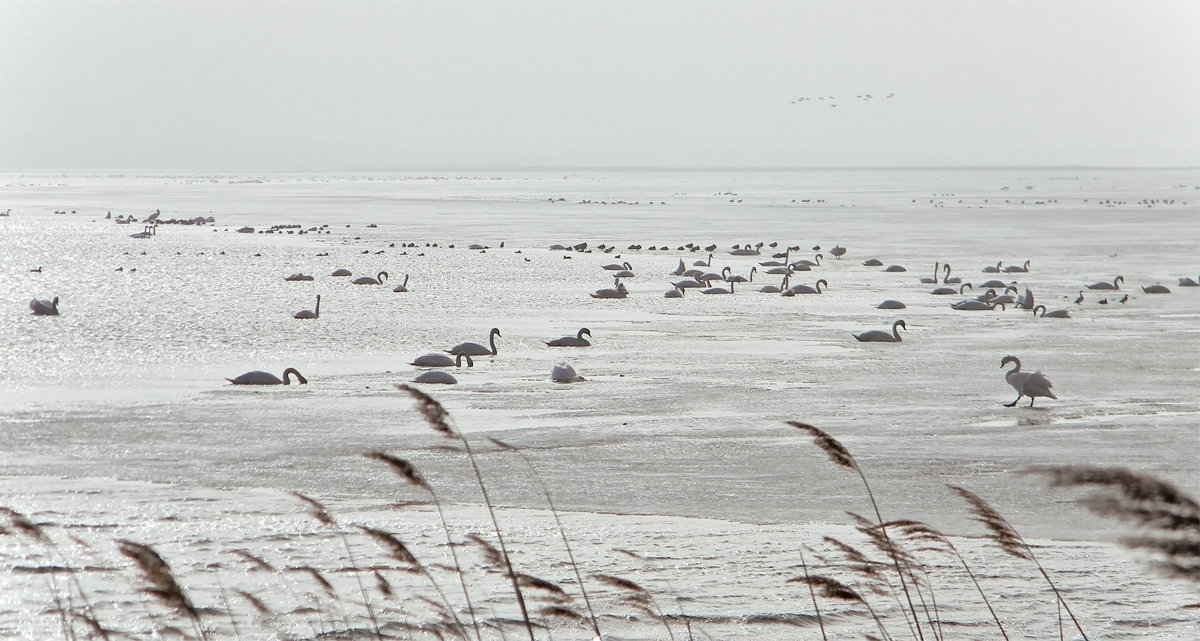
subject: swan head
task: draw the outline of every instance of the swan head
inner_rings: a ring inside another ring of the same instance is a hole
[[[1020,368],[1020,362],[1018,358],[1011,355],[1007,355],[1003,357],[1001,362],[1000,367],[1003,368],[1010,363],[1015,363],[1018,369]]]

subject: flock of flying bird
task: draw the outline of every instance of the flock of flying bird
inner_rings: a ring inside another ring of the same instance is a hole
[[[790,283],[793,275],[820,267],[823,254],[817,253],[810,259],[791,260],[792,253],[801,251],[798,246],[791,246],[752,267],[748,276],[736,275],[728,265],[718,273],[711,268],[717,247],[688,244],[677,249],[707,252],[707,258],[693,261],[690,268],[681,257],[677,268],[669,274],[679,278],[665,294],[664,298],[683,298],[687,289],[696,289],[708,295],[733,294],[738,283],[751,283],[760,266],[764,274],[782,276],[781,284],[760,286],[758,292],[790,296],[821,293],[830,286],[825,279],[817,279],[813,285]],[[496,338],[502,336],[499,328],[491,328],[487,345],[466,341],[442,352],[431,352],[415,358],[409,365],[425,369],[412,382],[431,384],[456,384],[458,379],[442,368],[473,366],[472,356],[497,356]],[[982,294],[950,304],[956,310],[993,310],[1010,305],[1050,318],[1071,318],[1066,309],[1047,310],[1044,304],[1036,304],[1028,285],[1022,295],[1014,284],[991,278],[979,285],[987,290]],[[1040,372],[1023,372],[1018,357],[1007,355],[1001,360],[1001,369],[1011,363],[1014,367],[1005,373],[1005,378],[1018,394],[1017,399],[1004,405],[1011,407],[1025,397],[1030,397],[1030,408],[1037,397],[1056,398],[1050,381]],[[932,295],[963,295],[975,286],[954,275],[950,265],[937,262],[930,277],[920,277],[919,283],[940,285],[930,291]],[[300,385],[309,382],[296,368],[286,368],[281,377],[262,371],[252,371],[226,380],[235,385],[290,385],[293,375]],[[589,295],[597,299],[626,298],[630,292],[620,280],[635,277],[632,264],[627,261],[602,265],[614,279],[613,287],[596,290]],[[859,342],[902,342],[899,328],[907,329],[904,319],[897,319],[888,330],[873,329],[851,334]],[[544,342],[549,347],[589,347],[592,332],[584,326],[573,336],[566,336]],[[32,299],[29,304],[32,315],[59,316],[59,300],[57,296],[52,299]],[[551,380],[566,383],[585,380],[568,363],[558,363],[551,369]],[[1002,262],[984,267],[981,272],[991,274],[1024,274],[1030,271],[1030,260],[1020,265],[1004,266]],[[1119,274],[1111,282],[1101,281],[1086,285],[1074,302],[1080,305],[1084,300],[1084,290],[1119,291],[1124,279]],[[730,256],[763,256],[764,243],[735,245],[727,251]],[[383,285],[389,278],[388,272],[380,271],[374,276],[361,276],[350,281],[357,285]],[[321,298],[318,293],[314,309],[301,310],[293,315],[295,319],[319,319]],[[906,272],[902,265],[887,265],[873,257],[864,262],[863,266],[882,267],[884,272]],[[1160,283],[1141,287],[1147,294],[1168,294],[1171,290]],[[905,303],[889,298],[877,305],[878,309],[905,309]],[[574,245],[553,245],[552,250],[572,250],[591,253],[585,242]],[[285,277],[284,281],[312,281],[313,275],[297,273]],[[394,293],[408,292],[409,275],[405,274],[403,282],[393,288]],[[1183,287],[1200,286],[1198,282],[1189,277],[1181,277],[1178,284]],[[848,251],[839,245],[828,251],[839,260]],[[352,277],[350,270],[338,269],[330,274],[334,277]],[[599,245],[597,249],[609,253],[615,248]],[[777,249],[778,243],[769,243],[769,249]],[[640,246],[631,245],[628,250],[638,250]],[[1105,305],[1109,302],[1106,297],[1098,302]],[[1128,301],[1127,293],[1119,302]]]

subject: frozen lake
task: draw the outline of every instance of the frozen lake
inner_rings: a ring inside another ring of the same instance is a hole
[[[1200,618],[1196,585],[1161,578],[1116,541],[1132,529],[1088,514],[1076,496],[1020,471],[1037,464],[1122,466],[1169,481],[1194,497],[1200,494],[1200,288],[1178,287],[1180,277],[1200,278],[1200,178],[1195,170],[994,170],[376,174],[2,173],[0,315],[0,504],[30,517],[55,543],[52,550],[19,536],[0,537],[7,571],[0,580],[0,638],[65,638],[53,595],[79,597],[61,567],[73,567],[104,626],[140,637],[186,621],[139,592],[139,577],[112,541],[126,538],[158,549],[200,607],[209,638],[341,638],[372,627],[362,604],[365,591],[390,635],[426,638],[401,626],[438,618],[412,595],[436,596],[421,578],[386,570],[387,556],[353,524],[384,528],[406,541],[425,564],[452,564],[430,496],[361,454],[381,450],[414,463],[437,493],[456,541],[469,532],[495,538],[468,460],[428,427],[396,384],[414,379],[413,358],[501,330],[496,352],[455,373],[459,384],[418,386],[442,403],[472,446],[518,570],[561,584],[585,612],[543,491],[519,455],[492,446],[490,436],[522,448],[550,490],[606,635],[618,639],[688,637],[724,639],[818,638],[811,599],[798,583],[801,550],[821,572],[855,583],[825,536],[865,545],[846,512],[874,516],[856,474],[836,467],[789,419],[811,423],[836,437],[857,457],[886,519],[920,519],[955,537],[1013,639],[1057,636],[1059,611],[1035,565],[1002,554],[947,484],[963,486],[989,501],[1029,541],[1090,638],[1194,639]],[[1002,638],[973,585],[951,557],[927,556],[946,638]],[[470,547],[460,548],[479,619],[519,617],[512,593]],[[995,277],[1072,318],[1038,318],[1026,310],[957,311],[949,303],[983,293]],[[756,277],[728,294],[665,298],[679,262]],[[790,262],[822,254],[819,266],[792,274],[791,284],[826,281],[823,294],[786,297],[757,291],[780,280],[759,264],[790,245]],[[1057,398],[1005,407],[1015,396],[999,364],[1009,354],[1051,378]],[[880,632],[862,607],[826,601],[829,638],[856,638]],[[629,578],[653,593],[668,623],[641,615],[590,573]],[[224,381],[252,369],[280,374],[292,366],[309,384],[245,388]],[[962,295],[930,295],[935,262],[976,287]],[[903,609],[891,596],[871,597],[893,637],[906,636]],[[626,299],[594,299],[588,293],[614,285],[609,263],[631,265]],[[150,238],[131,238],[155,209],[163,220],[213,216],[213,225],[159,225]],[[859,343],[850,334],[889,327],[899,318],[907,324],[900,343]],[[589,627],[541,616],[557,639],[590,639]],[[290,492],[319,499],[342,526],[323,527]],[[592,333],[590,348],[551,348],[543,343],[585,327]],[[556,362],[571,363],[585,381],[557,385],[548,376]],[[467,616],[462,591],[445,570],[438,577],[460,616]],[[58,296],[60,316],[30,315],[28,300]],[[254,569],[233,551],[245,550],[291,572]],[[303,573],[306,567],[330,576],[334,597]],[[384,285],[353,285],[352,277],[389,273]],[[988,274],[982,268],[1026,263],[1029,272]],[[236,589],[264,600],[269,616],[237,598]],[[294,318],[320,295],[320,319]],[[1084,289],[1121,275],[1119,292]],[[875,309],[883,299],[901,299],[906,310]],[[731,255],[729,249],[760,244],[760,255]],[[395,584],[392,597],[377,587],[378,575]],[[1158,282],[1171,294],[1144,293]]]

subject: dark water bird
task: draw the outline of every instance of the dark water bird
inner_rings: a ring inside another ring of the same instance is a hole
[[[284,370],[282,380],[274,375],[263,371],[251,371],[232,379],[227,378],[226,380],[235,385],[289,385],[291,375],[295,375],[299,384],[308,384],[307,379],[294,368],[288,368]]]
[[[321,295],[316,295],[316,301],[315,310],[302,310],[293,315],[295,319],[315,319],[319,318]]]
[[[58,305],[59,301],[59,297],[55,296],[52,300],[40,299],[32,299],[28,305],[33,315],[59,315]]]
[[[921,277],[919,282],[926,284],[933,284],[939,282],[940,270],[940,263],[935,261],[934,275],[931,277]]]
[[[407,285],[409,278],[409,274],[405,273],[404,278],[402,283],[396,286],[393,290],[393,292],[402,293],[408,292]]]
[[[1042,304],[1039,304],[1032,308],[1032,311],[1035,316],[1050,318],[1071,318],[1069,311],[1064,309],[1059,309],[1048,311],[1046,311],[1046,306]],[[1039,316],[1038,312],[1039,308],[1042,312]]]
[[[416,376],[412,381],[416,383],[433,384],[458,384],[457,378],[448,372],[440,370],[427,370]],[[473,362],[470,356],[466,354],[458,354],[455,360],[452,364],[458,367],[462,367],[462,360],[465,358],[467,362],[467,367],[473,367]]]
[[[385,271],[380,271],[375,278],[367,276],[360,277],[353,280],[352,283],[358,285],[381,285],[390,275]]]
[[[579,330],[575,336],[564,336],[544,343],[548,346],[567,347],[586,347],[592,345],[589,341],[583,337],[586,333],[590,339],[591,335],[590,330],[585,327]]]
[[[1074,304],[1081,304],[1084,300],[1084,295],[1082,290],[1080,290],[1078,297],[1074,300]]]
[[[834,245],[836,246],[829,250],[831,255],[835,256],[835,259],[841,259],[842,256],[846,254],[847,250],[846,248],[839,245]]]
[[[1021,371],[1021,362],[1016,356],[1008,355],[1002,359],[1001,368],[1005,367],[1009,362],[1014,364],[1013,369],[1005,373],[1005,380],[1017,391],[1018,396],[1013,402],[1003,404],[1007,407],[1014,407],[1023,397],[1027,396],[1031,399],[1029,407],[1033,406],[1036,397],[1057,398],[1051,390],[1053,384],[1039,371],[1031,373]]]
[[[334,270],[331,274],[331,276],[338,277],[348,276],[353,275],[351,271],[345,268],[341,268]]]
[[[552,381],[559,383],[572,383],[586,380],[576,372],[576,371],[571,365],[564,363],[560,363],[553,366],[550,375]]]
[[[1129,299],[1129,295],[1125,294],[1118,302],[1124,304],[1122,303],[1126,303]]]
[[[301,273],[294,273],[284,278],[285,281],[311,281],[314,279],[312,275],[308,275]]]
[[[489,347],[485,347],[479,343],[469,342],[461,343],[446,351],[453,355],[462,354],[473,356],[495,355],[498,354],[495,343],[495,338],[501,336],[499,328],[492,328],[489,333]]]
[[[898,332],[898,327],[908,328],[903,320],[897,320],[892,324],[891,334],[883,330],[870,330],[857,334],[853,334],[854,338],[861,342],[901,342],[902,339]]]
[[[39,267],[32,268],[31,267],[30,272],[35,273],[41,273],[43,270],[41,266],[37,266]]]
[[[1091,284],[1085,285],[1086,289],[1101,290],[1120,290],[1120,285],[1123,281],[1123,276],[1119,275],[1115,277],[1112,283],[1102,281]]]
[[[905,309],[906,305],[902,301],[891,299],[886,299],[874,307],[880,309]]]
[[[1185,287],[1195,287],[1200,286],[1200,282],[1189,277],[1181,277],[1178,282],[1178,286]]]
[[[1017,266],[1011,265],[1004,268],[1004,272],[1009,273],[1028,273],[1031,261],[1027,259],[1022,266]]]
[[[1164,294],[1171,293],[1171,290],[1167,287],[1163,285],[1159,284],[1156,284],[1148,286],[1142,286],[1143,292],[1150,294]]]

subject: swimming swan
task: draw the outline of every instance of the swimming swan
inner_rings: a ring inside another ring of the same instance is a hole
[[[1099,290],[1119,290],[1119,283],[1123,283],[1123,276],[1118,275],[1112,283],[1102,281],[1084,286],[1088,289]]]
[[[295,319],[315,319],[319,318],[321,295],[316,295],[316,303],[315,310],[302,310],[293,315]]]
[[[491,328],[489,335],[489,342],[490,348],[477,343],[469,342],[461,343],[446,351],[453,355],[462,354],[476,356],[496,355],[498,353],[495,344],[495,338],[501,336],[499,328]]]
[[[579,330],[576,336],[564,336],[544,343],[548,346],[567,347],[586,347],[592,344],[582,336],[586,334],[591,337],[590,329],[584,327]],[[676,289],[675,291],[681,291]]]
[[[1163,285],[1159,284],[1156,284],[1148,286],[1142,286],[1143,292],[1150,294],[1166,294],[1171,293],[1171,290],[1167,287]]]
[[[1003,404],[1007,407],[1014,407],[1024,396],[1028,396],[1032,399],[1029,406],[1032,407],[1035,400],[1038,396],[1058,399],[1051,390],[1052,384],[1040,371],[1032,373],[1021,372],[1021,362],[1017,357],[1009,355],[1002,358],[1001,369],[1011,362],[1016,366],[1005,374],[1005,379],[1018,393],[1018,397],[1013,402]]]
[[[423,372],[415,377],[412,382],[430,384],[457,384],[457,380],[453,375],[448,372],[440,370],[429,370]],[[473,367],[473,362],[469,355],[463,354],[458,354],[454,363],[456,366],[461,367],[464,356],[467,361],[467,367]]]
[[[403,293],[408,292],[407,285],[409,278],[409,274],[406,273],[404,276],[404,281],[393,289],[393,292]]]
[[[799,284],[791,287],[784,291],[782,295],[789,296],[793,296],[799,294],[822,294],[822,285],[828,288],[828,282],[824,279],[820,279],[815,283],[815,287],[811,287],[803,284]]]
[[[1046,306],[1042,304],[1038,304],[1031,309],[1035,317],[1056,318],[1071,318],[1069,311],[1064,309],[1058,309],[1050,311],[1046,311]],[[1043,310],[1039,317],[1038,310]]]
[[[443,353],[429,353],[415,358],[410,364],[419,367],[451,367],[456,366],[461,367],[461,361],[465,357],[469,367],[473,367],[473,362],[470,356],[466,354],[459,354],[454,357],[449,356]]]
[[[935,261],[934,276],[932,277],[921,277],[919,280],[920,283],[927,284],[934,284],[939,282],[940,268],[940,263]]]
[[[375,278],[367,276],[360,277],[353,280],[352,283],[358,285],[381,285],[390,275],[385,271],[380,271]]]
[[[28,303],[33,315],[59,315],[58,305],[59,301],[59,297],[55,296],[52,300],[38,299],[33,299]]]
[[[906,305],[901,301],[892,299],[888,299],[883,301],[874,307],[881,309],[905,309]]]
[[[881,330],[870,330],[857,334],[853,334],[854,338],[861,342],[901,342],[902,339],[898,332],[898,327],[903,327],[907,329],[905,322],[902,320],[898,320],[893,323],[891,333]]]
[[[272,374],[262,371],[251,371],[232,379],[227,378],[226,380],[235,385],[277,385],[281,384],[286,385],[290,385],[290,377],[293,373],[300,384],[308,384],[307,379],[303,376],[294,368],[288,368],[284,370],[282,380]]]

